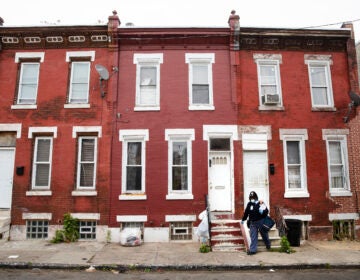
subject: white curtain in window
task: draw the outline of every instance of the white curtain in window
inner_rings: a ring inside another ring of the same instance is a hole
[[[157,101],[156,96],[156,80],[157,82],[156,74],[157,68],[155,67],[143,67],[145,66],[141,67],[140,76],[140,91],[139,102],[138,100],[139,105],[156,105]]]
[[[343,164],[342,159],[342,155],[341,142],[339,141],[330,141],[329,144],[330,163],[331,181],[331,187],[334,188],[344,188],[344,184],[345,180]]]

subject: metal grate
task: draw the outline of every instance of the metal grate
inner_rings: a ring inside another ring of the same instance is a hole
[[[27,239],[44,239],[48,237],[48,228],[49,222],[46,220],[27,220],[26,223],[26,235]]]
[[[354,224],[354,220],[335,220],[337,221],[333,221],[333,238],[337,240],[354,239],[355,233],[354,234],[355,229]]]

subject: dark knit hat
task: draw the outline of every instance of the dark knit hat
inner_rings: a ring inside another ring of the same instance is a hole
[[[249,200],[253,199],[258,200],[258,197],[256,193],[257,192],[251,191],[249,195]]]

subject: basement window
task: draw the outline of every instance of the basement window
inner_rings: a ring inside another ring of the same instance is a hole
[[[96,239],[96,221],[80,221],[79,224],[79,238],[83,240],[92,240]]]
[[[333,225],[333,238],[336,240],[353,240],[355,236],[355,225],[354,220],[334,220],[332,221]]]
[[[183,240],[192,240],[192,231],[193,227],[192,222],[173,222],[171,223],[170,224],[170,240],[176,241]]]
[[[48,229],[49,221],[45,220],[27,220],[26,223],[26,235],[27,239],[44,239],[48,238]]]
[[[121,231],[122,231],[127,228],[139,228],[141,233],[141,240],[143,243],[144,239],[144,223],[142,222],[122,222],[121,225]]]

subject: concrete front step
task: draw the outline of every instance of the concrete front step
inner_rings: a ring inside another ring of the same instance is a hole
[[[223,243],[218,243],[214,245],[210,246],[212,247],[212,251],[231,252],[241,251],[245,251],[245,247],[244,244],[238,244],[231,242],[221,242]]]
[[[10,214],[10,210],[6,209],[6,210],[1,209],[0,212],[0,239],[6,239],[9,233],[11,220]]]

